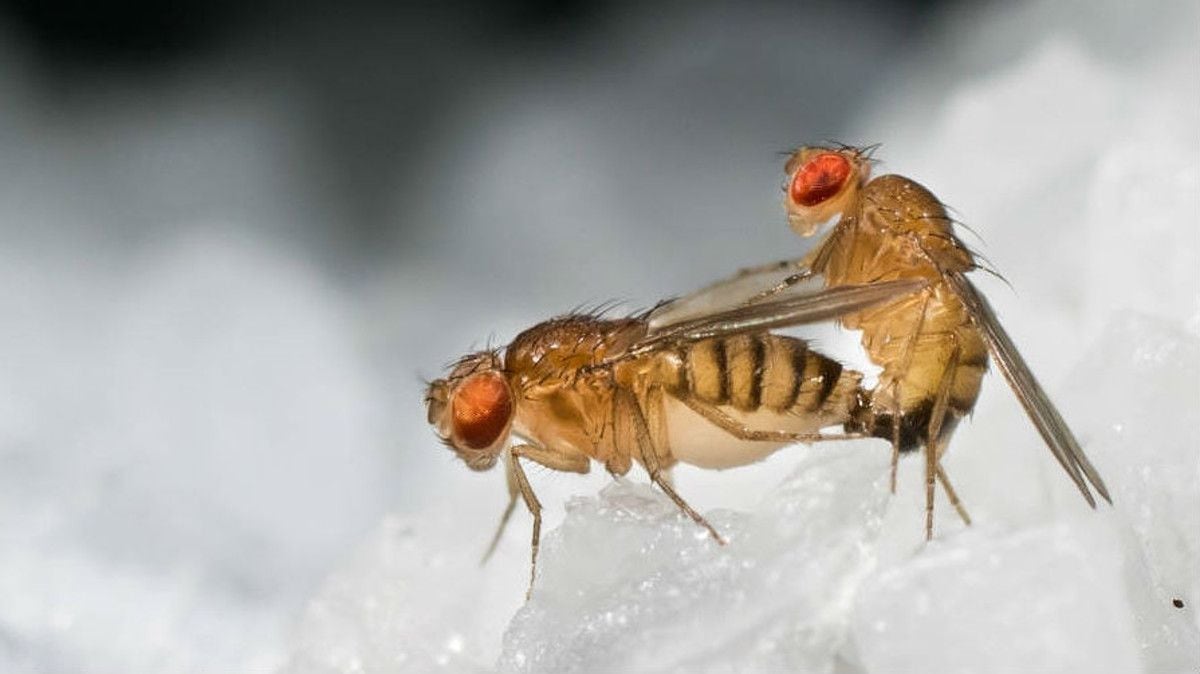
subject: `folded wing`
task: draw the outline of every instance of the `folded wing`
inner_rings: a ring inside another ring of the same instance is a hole
[[[1023,407],[1055,457],[1074,482],[1090,505],[1095,508],[1095,501],[1088,487],[1089,483],[1107,502],[1112,502],[1106,486],[1099,474],[1087,458],[1077,440],[1035,377],[998,320],[990,305],[962,273],[949,273],[947,278],[956,292],[963,300],[984,337],[992,356]]]
[[[660,307],[648,316],[649,330],[627,353],[642,353],[666,343],[716,338],[831,320],[913,292],[924,286],[926,281],[917,279],[882,282],[866,285],[850,285],[827,288],[809,286],[792,288],[774,298],[747,305],[746,298],[732,307],[705,312],[701,311],[676,312],[672,302]],[[696,295],[682,301],[696,301]]]

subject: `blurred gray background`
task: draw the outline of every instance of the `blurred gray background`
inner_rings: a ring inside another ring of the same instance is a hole
[[[936,101],[897,88],[948,48],[945,21],[985,20],[993,6],[927,2],[703,3],[498,2],[416,10],[382,2],[304,3],[261,2],[91,3],[54,0],[7,3],[0,11],[0,669],[7,671],[206,671],[271,669],[283,660],[290,624],[321,580],[385,514],[453,504],[446,484],[469,484],[485,500],[502,500],[498,476],[468,476],[425,428],[421,382],[471,347],[504,342],[525,326],[580,304],[620,298],[632,309],[696,287],[742,266],[795,255],[800,249],[779,210],[781,152],[811,141],[888,142],[846,135],[894,99],[910,118],[923,116]],[[1117,58],[1135,58],[1137,39],[1084,34]],[[942,72],[978,68],[1022,44],[982,44],[980,62],[941,66]]]

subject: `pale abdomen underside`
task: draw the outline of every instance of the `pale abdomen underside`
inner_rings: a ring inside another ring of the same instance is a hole
[[[672,456],[677,461],[708,469],[724,469],[750,464],[761,460],[783,447],[794,443],[752,441],[738,439],[705,419],[680,401],[667,396],[664,400],[664,410]],[[806,433],[815,432],[829,425],[826,418],[775,412],[765,409],[750,413],[723,407],[733,418],[754,428]]]
[[[745,429],[814,434],[822,428],[847,423],[859,403],[858,392],[861,375],[806,347],[805,342],[789,337],[764,333],[700,341],[676,354],[679,369],[676,384],[663,399],[669,447],[674,459],[706,468],[728,468],[758,461],[788,443],[746,440],[711,422],[677,398],[689,398],[694,405],[715,407]]]

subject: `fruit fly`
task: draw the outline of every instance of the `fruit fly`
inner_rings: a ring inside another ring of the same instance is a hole
[[[870,178],[873,148],[838,147],[805,147],[792,154],[786,163],[785,204],[790,227],[803,237],[813,236],[824,223],[837,219],[824,239],[803,259],[742,271],[742,277],[788,268],[794,273],[750,299],[759,302],[801,281],[818,276],[827,288],[909,279],[923,281],[919,290],[839,317],[842,326],[862,331],[862,344],[870,360],[882,369],[877,385],[869,393],[869,414],[863,415],[861,431],[892,442],[891,488],[894,493],[898,455],[921,448],[925,451],[926,538],[932,537],[934,485],[938,480],[965,522],[971,523],[939,463],[957,422],[972,411],[991,355],[1050,450],[1093,509],[1096,505],[1088,484],[1111,504],[1106,486],[1007,334],[986,299],[964,275],[980,267],[974,254],[956,237],[945,206],[925,187],[899,174]]]
[[[677,461],[715,469],[752,463],[789,443],[865,437],[863,432],[822,434],[822,429],[849,423],[862,410],[861,375],[811,350],[799,339],[769,333],[772,328],[829,320],[911,293],[924,282],[903,279],[863,287],[847,286],[786,295],[749,305],[720,309],[720,301],[698,311],[694,299],[684,308],[670,302],[642,315],[613,319],[591,314],[573,314],[543,322],[521,333],[506,348],[469,354],[451,366],[448,376],[430,383],[425,397],[428,419],[442,440],[470,469],[482,471],[503,463],[510,498],[485,559],[494,549],[519,497],[533,516],[530,592],[535,578],[542,509],[521,464],[527,460],[558,471],[587,473],[594,460],[615,476],[625,475],[636,461],[681,510],[721,543],[717,531],[676,492],[665,475]]]

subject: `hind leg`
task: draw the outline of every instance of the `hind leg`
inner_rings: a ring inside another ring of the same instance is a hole
[[[839,440],[851,440],[871,437],[865,433],[846,433],[796,432],[752,428],[735,419],[715,405],[702,401],[691,395],[676,395],[675,398],[697,413],[735,438],[742,440],[761,442],[793,442],[810,443]]]
[[[636,445],[638,455],[652,482],[656,485],[687,515],[706,530],[722,546],[727,542],[706,519],[690,506],[674,489],[661,466],[651,433],[650,427],[641,406],[633,394],[624,389],[617,389],[614,396],[614,403],[619,418],[623,413],[632,424],[633,440]]]
[[[940,456],[943,450],[941,434],[948,411],[949,394],[959,362],[960,350],[956,342],[952,351],[940,384],[927,431],[928,439],[924,448],[926,460],[926,518],[925,529],[927,541],[932,538],[935,484],[940,481],[952,503],[965,522],[969,525],[970,519],[949,482],[944,470],[940,465]]]
[[[937,478],[946,493],[951,504],[956,510],[962,520],[969,527],[972,523],[971,519],[964,506],[959,499],[956,492],[950,483],[949,479],[939,460],[937,468]]]
[[[890,466],[890,491],[893,495],[896,493],[897,483],[898,464],[900,453],[900,439],[901,429],[900,425],[901,413],[899,406],[899,392],[900,384],[898,380],[894,388],[897,393],[894,397],[892,411],[892,450]]]
[[[892,494],[896,493],[898,463],[900,452],[902,384],[902,378],[893,380],[890,391],[891,396],[892,432],[892,449],[890,479],[890,489]],[[902,351],[904,355],[896,372],[907,373],[910,369],[913,357],[913,348],[917,340],[921,336],[930,299],[930,295],[927,291],[923,296],[920,311],[922,317],[915,330],[906,337]]]

